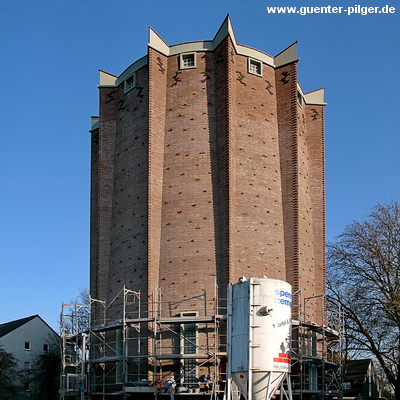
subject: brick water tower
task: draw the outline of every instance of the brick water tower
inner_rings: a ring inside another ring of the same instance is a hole
[[[90,291],[92,297],[110,305],[124,287],[131,289],[142,303],[142,315],[154,310],[156,297],[170,308],[168,317],[201,317],[207,314],[203,308],[195,310],[195,301],[218,302],[217,307],[225,307],[227,285],[241,277],[266,277],[286,281],[292,285],[293,293],[301,292],[303,298],[319,298],[325,291],[324,89],[304,93],[298,82],[296,43],[274,57],[237,42],[228,16],[212,40],[169,45],[151,28],[147,55],[136,61],[118,76],[100,71],[100,116],[93,118],[92,134]],[[317,300],[310,300],[307,320],[320,324],[322,320],[317,311]],[[108,318],[117,321],[122,316],[110,308]],[[146,341],[141,352],[152,347]]]

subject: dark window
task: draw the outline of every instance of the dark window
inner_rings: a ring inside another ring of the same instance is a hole
[[[129,91],[135,87],[136,83],[136,78],[135,74],[133,74],[127,78],[124,82],[124,91],[125,93]]]
[[[196,66],[196,53],[188,53],[184,54],[181,54],[180,57],[180,68],[182,69],[195,68]]]
[[[262,63],[259,61],[253,59],[249,59],[248,62],[248,69],[249,73],[254,74],[260,76],[262,75]]]

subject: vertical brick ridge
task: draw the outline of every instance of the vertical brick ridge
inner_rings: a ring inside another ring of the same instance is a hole
[[[103,200],[104,202],[103,185],[103,161],[103,147],[104,149],[103,140],[104,135],[102,127],[103,126],[99,125],[98,142],[98,162],[97,166],[98,188],[97,216],[97,260],[98,265],[96,279],[96,298],[102,300],[106,300],[107,292],[101,289],[101,280],[104,280],[105,274],[106,276],[106,271],[104,271],[104,275],[100,278],[103,268],[101,264],[109,262],[107,259],[103,260],[101,249],[101,239],[103,231],[102,226],[102,220],[104,217]]]
[[[324,110],[322,105],[321,110],[321,124],[320,129],[321,135],[320,144],[321,158],[322,156],[321,164],[321,168],[322,202],[320,211],[322,215],[321,216],[321,237],[322,241],[321,248],[322,256],[321,265],[316,265],[315,272],[315,277],[317,286],[315,291],[319,294],[325,294],[326,289],[326,219],[325,215],[326,211],[325,201],[326,197],[325,182],[325,142],[324,138],[325,133],[324,128]],[[326,324],[326,301],[323,297],[323,312],[321,318],[317,323]]]
[[[306,116],[308,137],[308,145],[310,157],[310,172],[311,198],[313,210],[312,216],[313,218],[313,230],[315,249],[315,272],[316,294],[320,294],[324,293],[325,283],[325,211],[325,162],[324,139],[324,106],[318,105],[307,105],[306,110]]]
[[[232,66],[235,49],[229,36],[227,37],[226,56],[227,91],[227,107],[227,128],[226,132],[227,148],[227,184],[228,188],[227,205],[227,222],[228,226],[227,255],[227,283],[231,282],[234,276],[235,244],[235,211],[234,206],[235,170],[234,166],[235,132],[235,125],[233,120],[234,116],[233,104],[234,76],[234,71]]]
[[[323,242],[322,251],[323,256],[322,275],[322,282],[323,290],[325,293],[326,283],[326,189],[325,166],[325,122],[324,113],[322,113],[321,130],[321,143],[322,165],[322,194],[323,198],[322,207],[322,238]]]
[[[100,115],[98,139],[98,149],[97,180],[98,184],[97,191],[98,198],[97,205],[97,244],[96,248],[97,256],[97,273],[95,279],[95,296],[102,300],[107,300],[108,292],[107,293],[110,256],[111,228],[112,212],[113,190],[115,162],[115,147],[117,100],[117,92],[115,88],[100,88]]]
[[[153,229],[152,218],[152,183],[152,171],[153,173],[152,164],[152,140],[153,134],[152,117],[153,107],[152,109],[153,93],[153,84],[152,80],[153,64],[151,54],[152,50],[149,46],[148,51],[148,116],[149,114],[148,123],[148,194],[148,199],[147,203],[148,213],[147,217],[148,219],[147,245],[148,249],[147,256],[147,298],[149,299],[148,310],[149,313],[153,312],[151,305],[150,298],[154,290],[153,285],[153,268],[157,267],[153,263],[152,257],[153,255],[151,241],[152,227]],[[150,344],[148,350],[151,351]]]
[[[230,279],[230,268],[229,266],[231,258],[230,247],[231,240],[229,220],[230,220],[230,186],[229,181],[230,177],[229,166],[229,139],[228,132],[229,128],[228,124],[229,120],[228,116],[230,111],[230,91],[228,87],[230,79],[229,76],[229,36],[218,47],[213,54],[214,84],[214,91],[213,98],[209,98],[209,103],[215,102],[214,109],[215,117],[214,128],[215,154],[211,159],[213,174],[213,197],[215,221],[214,230],[216,258],[216,269],[217,281],[219,288],[220,299],[223,306],[227,296],[226,289]]]
[[[97,225],[96,256],[97,264],[95,282],[95,295],[96,299],[100,299],[100,284],[99,280],[100,270],[100,259],[101,261],[100,246],[101,218],[102,217],[101,206],[101,194],[102,192],[101,187],[102,167],[101,169],[102,139],[102,131],[99,125],[98,138],[98,152],[97,175]],[[104,298],[100,300],[106,300]]]
[[[159,279],[160,255],[161,226],[163,175],[163,158],[165,127],[166,87],[166,78],[167,62],[165,62],[165,69],[163,73],[159,67],[158,69],[157,60],[161,65],[161,56],[163,59],[166,57],[149,47],[148,52],[148,72],[149,76],[148,93],[149,98],[148,109],[149,118],[148,123],[148,228],[148,236],[147,240],[148,250],[148,261],[147,291],[148,298],[152,298],[153,293]],[[151,307],[149,303],[149,312]]]
[[[324,113],[322,113],[321,124],[321,143],[322,165],[322,194],[323,198],[322,203],[322,243],[322,260],[323,264],[320,271],[316,267],[316,274],[317,276],[318,271],[321,278],[321,291],[324,295],[326,292],[326,190],[325,167],[325,128],[324,130],[325,122]],[[326,324],[327,322],[325,318],[326,314],[326,301],[324,301],[323,308],[324,306],[323,319],[320,324]],[[318,277],[316,276],[316,281]]]
[[[297,96],[297,61],[275,69],[276,93],[278,120],[281,177],[284,231],[285,251],[286,279],[292,286],[294,291],[299,290],[299,196],[298,161],[299,157],[298,150]]]
[[[98,247],[99,239],[99,184],[98,180],[99,162],[99,129],[91,131],[91,171],[90,194],[91,192],[90,201],[90,279],[90,292],[93,297],[97,297],[98,277],[99,270],[98,269],[99,245]]]
[[[298,167],[299,157],[298,131],[297,112],[297,62],[290,65],[290,73],[292,77],[291,82],[291,120],[292,142],[292,164],[293,210],[293,248],[294,252],[293,265],[293,291],[299,290],[299,222],[299,181],[298,177],[299,173]]]

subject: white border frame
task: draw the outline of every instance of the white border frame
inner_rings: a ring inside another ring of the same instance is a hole
[[[197,68],[197,53],[195,52],[188,52],[184,53],[181,53],[179,56],[179,69],[192,69]],[[187,55],[193,55],[194,60],[194,64],[195,65],[186,67],[183,65],[184,63],[183,57]]]
[[[136,72],[135,72],[130,75],[124,80],[124,94],[128,92],[136,87]],[[127,81],[131,79],[131,77],[133,81],[133,85],[128,84],[128,82]]]
[[[263,64],[262,61],[258,60],[254,58],[249,57],[248,60],[248,73],[250,73],[250,74],[262,77],[263,68]],[[250,66],[253,64],[258,64],[260,69],[260,73],[258,73],[251,71]]]

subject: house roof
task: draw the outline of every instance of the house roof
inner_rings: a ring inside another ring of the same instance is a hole
[[[353,381],[363,383],[368,374],[368,370],[371,363],[371,359],[362,359],[360,360],[350,360],[346,361],[345,374],[345,379]]]
[[[55,333],[53,329],[37,314],[28,317],[12,321],[6,323],[0,324],[0,338],[20,327],[32,320],[36,318],[38,318],[45,324]]]

